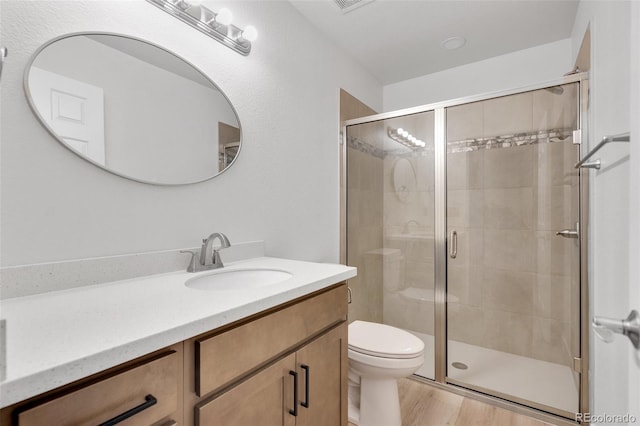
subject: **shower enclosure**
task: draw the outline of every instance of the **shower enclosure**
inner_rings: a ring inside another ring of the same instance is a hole
[[[349,318],[389,324],[412,332],[425,342],[425,365],[415,374],[448,386],[474,391],[571,419],[587,407],[586,380],[580,372],[587,345],[581,329],[586,307],[586,274],[581,273],[581,252],[586,240],[579,230],[586,217],[584,194],[585,179],[574,166],[580,155],[580,138],[585,126],[587,82],[583,75],[573,75],[549,85],[435,104],[348,121],[344,130],[346,181],[346,263],[358,267],[358,277],[349,282],[353,295]]]

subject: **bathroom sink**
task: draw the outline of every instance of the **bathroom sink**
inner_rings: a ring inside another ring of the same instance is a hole
[[[232,270],[221,270],[189,279],[184,283],[187,287],[200,290],[215,291],[246,290],[258,288],[282,282],[292,277],[292,274],[286,271],[271,269],[236,269]]]

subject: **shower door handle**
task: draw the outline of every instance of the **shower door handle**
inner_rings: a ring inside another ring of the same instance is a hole
[[[449,239],[450,243],[450,247],[449,254],[450,258],[455,259],[457,256],[457,231],[453,229],[450,233],[450,237]]]

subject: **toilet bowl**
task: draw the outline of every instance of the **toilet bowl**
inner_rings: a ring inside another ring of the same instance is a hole
[[[397,379],[410,376],[421,367],[424,361],[424,344],[421,339],[406,331],[383,324],[360,321],[354,321],[349,326],[348,348],[349,370],[349,421],[359,426],[401,426],[401,418],[397,384]]]

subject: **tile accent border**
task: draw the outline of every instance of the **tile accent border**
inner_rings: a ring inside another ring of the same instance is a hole
[[[447,153],[455,153],[475,151],[485,149],[492,149],[505,148],[546,143],[562,142],[573,136],[573,129],[551,129],[549,130],[536,131],[480,138],[476,138],[447,142]],[[433,147],[428,146],[424,148],[415,148],[411,149],[404,147],[392,150],[384,150],[374,146],[368,142],[357,137],[349,137],[347,142],[348,147],[369,155],[382,159],[388,155],[405,156],[413,157],[422,155],[426,152],[433,152]]]
[[[451,141],[447,143],[447,152],[451,153],[466,152],[487,149],[506,148],[544,143],[562,142],[573,136],[573,129],[553,129],[541,131],[481,138],[468,139],[459,141]]]
[[[377,158],[383,159],[388,154],[383,149],[376,147],[365,141],[357,137],[349,137],[347,143],[348,148],[351,148],[366,154],[373,156]]]
[[[157,274],[186,270],[189,260],[189,254],[180,253],[180,249],[102,257],[56,262],[16,266],[0,268],[0,300],[26,296],[55,291]],[[255,241],[253,242],[237,243],[220,252],[223,262],[232,262],[252,258],[264,256],[264,241]],[[195,248],[185,248],[191,250]]]

